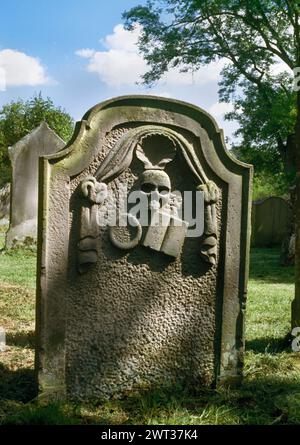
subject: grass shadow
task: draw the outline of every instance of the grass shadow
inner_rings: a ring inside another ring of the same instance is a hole
[[[246,340],[245,347],[246,351],[251,351],[255,353],[265,353],[274,354],[285,351],[286,352],[291,352],[291,338],[289,333],[287,336],[280,338],[268,337],[268,336],[260,338],[256,338],[251,340]]]
[[[188,425],[239,424],[257,425],[282,424],[300,424],[300,381],[274,375],[269,377],[262,375],[253,379],[245,378],[243,384],[237,389],[220,388],[216,389],[204,388],[196,392],[190,388],[178,385],[155,386],[128,393],[122,397],[105,402],[101,402],[96,400],[92,403],[77,403],[65,402],[48,404],[40,407],[36,402],[19,407],[6,416],[2,418],[1,425],[54,425],[95,424],[99,425],[161,424],[171,425],[178,424]],[[20,386],[32,383],[32,374],[23,369],[23,375],[19,373],[9,377]],[[18,392],[17,396],[15,393],[5,394],[6,398],[16,399],[25,401],[35,395],[34,391],[26,394]]]
[[[77,425],[81,423],[79,419],[75,416],[76,411],[75,407],[66,404],[58,403],[53,403],[46,406],[40,406],[36,403],[31,403],[24,407],[19,407],[3,418],[0,425]]]
[[[15,332],[11,332],[6,334],[6,342],[7,346],[12,346],[31,349],[35,349],[35,344],[36,340],[35,333],[34,331],[19,331]]]
[[[0,363],[0,399],[11,400],[17,401],[25,403],[30,401],[37,395],[37,391],[35,379],[34,370],[30,368],[20,368],[16,371],[13,371],[7,367]]]
[[[121,402],[121,406],[130,413],[137,409],[140,413],[142,421],[149,413],[158,418],[161,411],[167,415],[172,412],[183,413],[188,412],[190,418],[209,424],[215,424],[219,414],[219,419],[223,415],[222,423],[231,422],[253,424],[274,423],[300,423],[300,413],[295,410],[296,406],[300,407],[300,382],[284,382],[280,379],[274,378],[259,378],[254,381],[245,381],[238,390],[220,388],[216,390],[208,389],[193,393],[190,389],[182,388],[155,388],[146,393],[128,398]]]
[[[279,265],[280,259],[280,248],[252,248],[251,251],[250,274],[250,279],[256,281],[260,281],[268,283],[272,283],[293,284],[295,279],[293,266],[288,266],[284,267]]]

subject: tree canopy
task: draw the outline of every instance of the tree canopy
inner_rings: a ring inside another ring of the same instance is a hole
[[[141,34],[138,47],[149,65],[149,70],[143,77],[143,83],[150,85],[156,81],[168,70],[176,67],[184,71],[196,71],[204,65],[222,58],[227,61],[221,73],[220,88],[220,101],[233,103],[234,111],[227,114],[226,119],[235,119],[240,125],[237,135],[240,141],[235,147],[235,151],[239,157],[254,164],[258,172],[265,168],[271,173],[274,168],[291,175],[295,169],[295,140],[294,136],[297,112],[296,94],[293,90],[293,69],[300,65],[300,45],[299,6],[296,0],[148,0],[146,6],[137,6],[124,13],[125,25],[130,30],[137,24],[141,25]]]
[[[123,14],[128,28],[132,28],[138,22],[142,27],[142,35],[139,42],[140,48],[151,67],[150,71],[144,75],[144,80],[149,83],[160,78],[162,74],[172,67],[180,66],[184,69],[198,70],[201,65],[220,58],[226,58],[230,63],[226,68],[237,80],[242,75],[259,87],[265,78],[273,79],[269,69],[276,58],[283,61],[291,70],[299,65],[299,6],[295,0],[231,0],[147,0],[147,6],[138,6]]]
[[[26,101],[19,99],[3,106],[0,112],[0,186],[10,180],[10,163],[8,155],[8,147],[13,145],[18,141],[37,127],[44,121],[66,142],[69,140],[73,132],[74,126],[73,118],[64,110],[60,107],[55,106],[53,102],[49,97],[45,99],[39,94]]]
[[[290,88],[288,95],[280,88],[269,85],[269,96],[272,100],[268,104],[254,85],[246,81],[241,94],[235,94],[233,111],[226,114],[225,119],[238,121],[239,127],[235,134],[237,138],[231,148],[236,157],[248,163],[253,164],[255,168],[253,197],[257,199],[272,195],[281,196],[288,193],[290,185],[294,183],[295,177],[295,138],[294,131],[296,116],[295,94]],[[221,85],[220,93],[221,99],[223,90]],[[225,100],[228,95],[225,90]]]

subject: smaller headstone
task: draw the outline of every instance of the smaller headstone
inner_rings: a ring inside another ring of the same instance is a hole
[[[37,233],[38,192],[38,165],[40,156],[50,154],[54,154],[65,146],[65,142],[48,126],[45,121],[41,125],[23,138],[13,146],[9,148],[9,154],[12,165],[12,182],[11,205],[11,216],[9,229],[6,235],[6,248],[10,249],[19,245],[36,243]]]
[[[260,247],[281,246],[289,231],[290,222],[292,217],[288,202],[282,198],[278,197],[270,197],[259,201],[254,201],[252,205],[252,230],[251,245],[254,247]]]
[[[7,183],[0,190],[0,226],[4,226],[9,224],[10,201],[10,185],[11,184]]]

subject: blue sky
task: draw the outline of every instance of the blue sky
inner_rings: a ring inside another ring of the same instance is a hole
[[[172,71],[151,90],[135,85],[140,75],[146,70],[145,63],[137,51],[136,44],[139,28],[131,34],[122,27],[122,12],[136,5],[146,3],[142,0],[21,0],[10,0],[1,4],[0,33],[0,106],[19,97],[27,99],[40,90],[44,96],[50,96],[56,104],[65,108],[76,120],[80,120],[84,113],[97,103],[110,97],[126,94],[156,94],[188,101],[200,106],[211,112],[225,132],[225,136],[230,136],[235,126],[223,120],[223,113],[228,110],[227,104],[218,104],[218,81],[222,62],[205,67],[193,75]]]

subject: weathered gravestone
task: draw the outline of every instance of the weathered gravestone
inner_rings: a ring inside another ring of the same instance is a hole
[[[37,323],[38,340],[36,364],[41,395],[87,399],[119,395],[133,388],[179,382],[196,388],[221,382],[232,383],[239,381],[242,369],[243,353],[244,318],[250,236],[249,223],[251,203],[249,197],[251,167],[234,160],[225,149],[223,135],[210,115],[196,107],[182,102],[147,96],[114,98],[91,109],[77,125],[73,139],[65,150],[41,160],[41,206],[39,212]],[[123,208],[120,191],[125,187],[145,198],[152,215],[163,215],[167,224],[141,224],[131,211],[120,211],[118,219],[106,225],[99,215],[108,215],[110,210]],[[193,203],[194,229],[191,224],[192,217],[184,210],[189,199]],[[125,225],[120,224],[120,215],[125,217]]]
[[[65,143],[53,130],[49,128],[45,121],[40,126],[27,135],[10,148],[9,151],[12,167],[12,185],[10,213],[10,222],[9,229],[6,235],[6,248],[11,248],[20,244],[32,244],[36,242],[37,236],[38,190],[38,164],[39,156],[56,152],[64,147]]]
[[[253,202],[252,209],[252,230],[251,245],[257,247],[265,247],[277,245],[281,245],[288,233],[291,219],[293,218],[288,203],[283,198],[277,197],[268,197],[268,198],[258,201]]]

